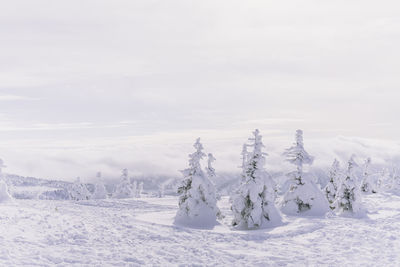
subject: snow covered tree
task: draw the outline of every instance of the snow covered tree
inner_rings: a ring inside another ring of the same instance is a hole
[[[216,174],[215,175],[215,170],[212,165],[212,163],[216,160],[212,153],[209,153],[208,156],[208,164],[206,169],[208,177],[211,179],[215,178]]]
[[[242,158],[242,163],[241,167],[242,171],[242,180],[245,180],[246,176],[245,170],[246,172],[247,157],[248,155],[247,144],[243,144],[241,155],[242,156],[241,160]]]
[[[329,172],[329,181],[324,190],[325,192],[326,197],[330,204],[333,204],[336,198],[336,192],[337,192],[340,181],[340,165],[339,160],[335,159]],[[332,205],[331,208],[335,208]]]
[[[216,220],[220,216],[220,212],[216,204],[217,202],[214,185],[212,183],[205,174],[202,169],[200,161],[202,160],[205,155],[203,152],[203,147],[199,137],[194,144],[195,152],[189,155],[189,167],[183,171],[184,179],[181,185],[178,189],[179,199],[179,208],[175,218],[175,224],[197,227],[212,227],[217,223]]]
[[[400,195],[400,174],[399,174],[397,169],[395,168],[393,168],[392,175],[392,182],[391,187],[389,191],[390,192],[397,195]]]
[[[12,198],[9,192],[9,189],[3,178],[2,168],[4,168],[6,167],[2,159],[0,159],[0,202],[4,202],[8,201],[13,199]]]
[[[141,198],[143,192],[144,186],[144,184],[142,180],[138,185],[137,188],[136,192],[136,196],[137,198]]]
[[[208,155],[208,159],[207,164],[208,162],[206,169],[209,180],[212,182],[215,188],[215,184],[214,182],[216,178],[216,173],[214,167],[212,165],[213,162],[217,160],[216,159],[213,155],[214,154],[210,153]],[[220,201],[221,197],[216,191],[216,197],[218,201],[219,199]]]
[[[4,164],[4,162],[1,158],[0,160],[0,176],[2,176],[3,172],[2,174],[2,169],[6,167]]]
[[[165,194],[165,183],[161,183],[158,188],[158,196],[159,198],[163,198]]]
[[[135,179],[132,184],[132,194],[133,194],[132,196],[136,198],[139,198],[138,193],[138,186],[139,186],[137,181]]]
[[[254,229],[275,226],[281,223],[281,217],[275,206],[275,191],[274,184],[271,177],[264,168],[265,162],[265,156],[268,154],[261,152],[264,147],[262,141],[262,137],[259,133],[259,129],[253,132],[254,137],[248,139],[252,144],[243,146],[243,150],[242,155],[245,160],[243,162],[243,175],[242,182],[236,193],[231,198],[232,209],[234,216],[232,225],[238,229]],[[247,147],[251,147],[252,151],[247,153]],[[247,154],[244,153],[246,150]]]
[[[342,182],[338,190],[336,197],[335,206],[339,213],[345,215],[349,215],[358,214],[361,210],[361,195],[355,179],[353,171],[356,166],[353,156],[348,162],[348,165],[346,177]]]
[[[10,188],[5,181],[3,175],[2,169],[6,167],[4,164],[4,162],[1,158],[0,161],[0,202],[4,202],[12,199],[10,192]]]
[[[135,187],[134,189],[128,176],[128,170],[123,168],[121,178],[119,183],[116,187],[113,196],[115,198],[121,198],[119,199],[126,198],[130,198],[134,197],[136,188]]]
[[[76,181],[73,183],[69,191],[70,195],[70,199],[78,201],[83,200],[88,200],[91,198],[91,194],[88,190],[85,184],[84,184],[80,181],[80,177],[77,177]]]
[[[361,191],[364,193],[377,193],[378,191],[378,182],[377,175],[371,174],[369,168],[371,164],[371,159],[369,158],[367,158],[363,166],[363,171],[362,175],[363,177],[361,185]]]
[[[322,192],[314,182],[310,179],[307,180],[303,172],[303,165],[306,164],[311,165],[313,162],[313,157],[311,156],[305,151],[303,141],[303,134],[302,130],[297,130],[295,138],[296,140],[292,147],[286,150],[283,155],[286,156],[286,160],[296,166],[296,171],[288,174],[293,180],[293,182],[289,189],[285,194],[281,203],[281,208],[282,212],[291,215],[305,214],[310,215],[322,215],[329,211],[329,204]]]
[[[393,184],[392,177],[392,176],[387,168],[383,168],[379,174],[378,173],[379,178],[378,176],[377,188],[380,188],[376,190],[379,190],[385,192],[390,190]]]
[[[102,172],[98,172],[96,176],[97,180],[96,182],[95,189],[94,193],[92,197],[94,199],[106,199],[107,197],[107,191],[105,186],[102,180],[101,173]]]

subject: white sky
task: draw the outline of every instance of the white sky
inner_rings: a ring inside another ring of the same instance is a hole
[[[268,148],[278,155],[291,143],[295,129],[302,128],[311,151],[327,162],[337,155],[356,153],[375,153],[381,160],[396,155],[400,133],[398,121],[400,93],[400,4],[396,1],[316,1],[216,1],[204,0],[140,1],[96,0],[42,1],[17,0],[0,2],[0,155],[9,165],[8,171],[25,175],[71,179],[77,176],[89,179],[98,170],[117,177],[120,168],[129,167],[134,174],[175,174],[186,165],[186,156],[191,150],[191,144],[198,135],[219,160],[217,166],[224,171],[237,171],[241,146],[253,129],[260,128]],[[279,156],[270,160],[278,165]],[[371,151],[359,152],[367,146]],[[337,152],[339,143],[343,152]],[[383,145],[388,154],[382,152]]]

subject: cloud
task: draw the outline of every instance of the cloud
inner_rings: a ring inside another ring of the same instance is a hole
[[[13,101],[30,100],[38,100],[38,98],[34,98],[26,96],[14,95],[0,95],[0,101]]]
[[[269,169],[282,169],[281,151],[292,142],[294,130],[304,128],[310,149],[325,166],[334,157],[347,158],[349,153],[357,153],[362,157],[370,154],[384,161],[396,154],[393,150],[400,135],[398,100],[400,96],[398,75],[400,35],[398,14],[400,3],[390,0],[378,4],[371,0],[350,2],[342,0],[325,3],[316,0],[296,1],[195,1],[108,1],[102,0],[72,1],[18,0],[18,4],[3,4],[0,13],[0,34],[3,40],[0,52],[0,99],[2,106],[0,121],[0,148],[12,171],[41,176],[71,177],[88,175],[104,167],[111,176],[124,166],[129,166],[139,173],[176,173],[185,166],[187,154],[191,152],[191,142],[201,135],[207,148],[217,156],[219,170],[237,171],[240,148],[254,128],[261,128],[269,154]],[[116,164],[102,163],[100,159],[112,159]],[[353,140],[340,139],[340,135],[357,137]],[[67,164],[69,160],[82,163],[77,165]]]

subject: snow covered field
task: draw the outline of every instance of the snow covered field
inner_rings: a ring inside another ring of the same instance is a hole
[[[284,216],[285,225],[272,229],[249,231],[232,231],[229,225],[232,217],[226,196],[218,203],[226,217],[222,223],[213,229],[193,229],[177,227],[172,224],[177,208],[177,198],[173,197],[158,198],[93,200],[81,202],[41,200],[15,200],[0,205],[0,266],[14,266],[18,265],[33,266],[207,266],[359,266],[398,266],[400,262],[400,197],[386,194],[364,196],[363,201],[369,211],[368,218],[359,219],[339,217],[328,214],[327,218],[307,217],[292,217]]]

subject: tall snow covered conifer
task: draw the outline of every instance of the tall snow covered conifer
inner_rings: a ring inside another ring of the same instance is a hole
[[[212,163],[216,160],[212,153],[209,153],[208,156],[207,167],[206,169],[208,177],[211,179],[215,178],[216,174],[215,175],[215,170],[212,165]]]
[[[303,141],[303,134],[302,130],[297,130],[295,138],[296,140],[293,146],[286,150],[283,155],[286,156],[286,160],[296,166],[296,170],[288,175],[293,179],[293,183],[290,188],[285,194],[281,203],[281,208],[282,212],[291,215],[305,214],[308,215],[322,215],[329,211],[329,204],[322,192],[311,179],[306,178],[303,172],[303,165],[306,164],[311,165],[313,162],[313,157],[311,156],[305,151]]]
[[[281,217],[275,206],[274,200],[275,200],[274,184],[271,177],[264,168],[265,162],[265,155],[268,154],[261,152],[264,146],[262,142],[262,137],[259,133],[259,129],[253,132],[254,137],[248,139],[252,144],[243,146],[242,156],[243,162],[242,182],[236,193],[231,198],[232,209],[234,216],[232,224],[236,229],[254,229],[270,227],[279,225],[281,222]],[[253,151],[247,152],[247,147],[251,147]]]
[[[378,175],[379,176],[377,180],[378,180],[377,184],[377,188],[379,188],[380,189],[375,189],[383,192],[390,191],[391,188],[393,183],[392,178],[393,177],[390,173],[389,169],[385,167],[384,167]]]
[[[339,213],[343,215],[351,215],[358,214],[361,210],[361,195],[359,191],[359,187],[357,186],[356,179],[353,172],[355,167],[357,166],[352,156],[352,158],[348,161],[348,165],[346,177],[342,182],[338,190],[336,197],[335,206]]]
[[[211,152],[210,154],[209,152],[208,157],[206,170],[208,177],[213,185],[215,189],[215,184],[214,182],[216,178],[216,174],[215,169],[212,165],[213,162],[217,160],[216,159]],[[220,201],[221,197],[216,191],[216,197],[218,201],[219,199]]]
[[[107,197],[107,191],[104,184],[102,180],[101,172],[98,172],[96,176],[97,180],[96,182],[95,189],[94,193],[92,197],[94,199],[106,199]]]
[[[246,168],[248,153],[249,155],[247,148],[248,145],[247,144],[243,144],[241,155],[242,163],[241,167],[242,171],[242,176],[243,180],[244,180],[246,176],[245,171],[246,173]]]
[[[10,194],[8,185],[7,184],[4,179],[3,173],[2,172],[2,168],[4,168],[6,167],[2,159],[0,159],[0,202],[5,202],[11,200],[12,200],[11,194]]]
[[[205,155],[203,152],[203,147],[199,137],[194,144],[195,152],[189,155],[189,167],[183,171],[184,179],[181,185],[178,189],[179,196],[179,208],[175,218],[175,224],[196,227],[203,227],[207,228],[212,227],[217,224],[217,218],[220,217],[220,212],[217,206],[217,202],[214,185],[208,178],[203,171],[200,162]]]
[[[115,198],[130,198],[134,197],[136,188],[135,187],[134,189],[128,176],[128,171],[127,169],[123,169],[122,172],[121,179],[119,183],[116,187],[113,196]]]
[[[392,171],[392,181],[391,186],[389,192],[394,193],[392,194],[400,195],[400,174],[399,174],[397,169],[395,168],[393,168]]]
[[[367,158],[363,166],[363,171],[362,175],[363,177],[361,187],[361,191],[368,194],[369,193],[377,193],[378,182],[376,178],[376,175],[371,175],[369,168],[371,164],[371,159],[369,158]]]
[[[332,209],[335,207],[331,204],[333,204],[336,198],[336,194],[340,183],[340,165],[339,160],[335,159],[329,172],[329,181],[324,190],[325,192],[326,197],[330,204]]]
[[[137,184],[136,195],[137,198],[141,198],[142,196],[143,191],[144,187],[144,184],[142,180],[141,182],[140,182]]]

